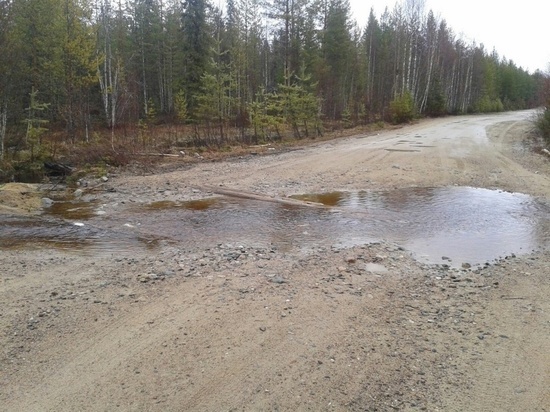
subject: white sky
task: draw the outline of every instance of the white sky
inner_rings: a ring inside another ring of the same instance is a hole
[[[425,0],[426,14],[430,9],[441,19],[445,19],[454,33],[469,41],[474,41],[478,44],[483,43],[487,51],[491,52],[494,47],[500,56],[513,60],[516,65],[532,72],[538,69],[545,71],[550,69],[550,0],[525,0],[517,1],[495,0]],[[370,8],[373,7],[377,18],[381,16],[386,6],[392,11],[396,0],[349,0],[355,18],[361,28],[367,24]]]

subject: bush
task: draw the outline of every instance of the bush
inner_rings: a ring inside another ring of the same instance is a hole
[[[412,96],[410,92],[407,92],[402,95],[394,99],[390,104],[390,111],[391,119],[394,124],[406,123],[410,121],[414,118],[415,113],[414,102]]]
[[[545,140],[550,144],[550,99],[547,106],[540,112],[536,121],[536,125],[539,131]]]
[[[474,107],[474,112],[481,113],[487,113],[500,112],[504,111],[504,106],[500,98],[492,99],[485,95],[479,99],[477,103]]]
[[[10,162],[6,161],[0,161],[0,184],[9,182],[13,181],[13,174],[14,176],[13,166]]]
[[[429,90],[426,105],[425,112],[428,116],[433,117],[443,116],[447,114],[446,102],[446,98],[441,83],[440,79],[435,79],[432,85]]]
[[[44,172],[43,162],[39,161],[28,161],[24,162],[17,162],[13,164],[13,168],[11,171],[11,180],[18,182],[29,183],[39,183],[43,181],[45,175]]]
[[[446,113],[446,107],[445,96],[441,93],[430,93],[427,100],[426,110],[426,114],[431,117],[435,117],[444,116]]]

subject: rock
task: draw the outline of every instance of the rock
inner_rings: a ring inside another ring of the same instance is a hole
[[[109,180],[107,176],[102,176],[101,179],[103,182],[107,182]]]
[[[265,332],[266,331],[266,327],[265,326],[261,326],[259,329],[261,330],[259,331]]]
[[[365,265],[365,269],[367,272],[376,273],[387,273],[388,271],[388,269],[383,265],[375,263],[368,263]]]
[[[36,329],[37,325],[39,322],[39,320],[34,318],[35,317],[31,317],[28,321],[27,324],[27,328],[33,330],[31,329]]]
[[[273,283],[280,284],[287,283],[287,281],[283,278],[280,276],[276,276],[270,279],[272,280],[269,280]]]
[[[150,281],[159,279],[160,277],[156,274],[152,273],[150,274],[142,274],[138,275],[137,279],[141,282],[144,283],[146,283]]]
[[[471,264],[464,262],[466,263],[462,263],[462,268],[465,269],[469,269],[471,268]]]
[[[81,188],[75,190],[73,196],[74,194],[74,197],[78,199],[78,198],[82,197],[82,196],[84,192]]]
[[[48,208],[52,206],[54,202],[52,199],[44,197],[44,198],[41,199],[42,207],[44,208]]]

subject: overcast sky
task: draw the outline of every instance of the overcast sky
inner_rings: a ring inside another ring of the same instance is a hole
[[[549,69],[550,59],[550,0],[525,0],[517,1],[495,0],[425,0],[426,14],[431,8],[437,16],[446,20],[449,26],[457,35],[461,35],[465,40],[474,41],[479,44],[483,43],[487,51],[491,52],[494,46],[500,56],[513,60],[516,65],[532,72],[538,69],[545,71]],[[377,18],[382,14],[386,6],[392,11],[396,0],[350,0],[350,4],[355,17],[361,28],[366,25],[370,8],[373,7]]]

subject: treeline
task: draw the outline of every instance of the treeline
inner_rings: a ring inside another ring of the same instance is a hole
[[[31,160],[43,154],[45,137],[68,145],[108,138],[113,147],[118,144],[150,145],[153,128],[169,124],[177,137],[180,129],[196,144],[223,144],[231,138],[248,143],[277,139],[291,133],[296,138],[321,134],[324,128],[346,127],[380,121],[405,122],[416,116],[523,109],[542,104],[541,89],[547,78],[542,72],[530,73],[482,45],[467,42],[455,35],[446,22],[423,8],[423,0],[408,0],[377,16],[372,10],[365,22],[352,21],[348,0],[228,0],[223,10],[205,0],[0,0],[0,155],[5,159],[23,151]],[[52,144],[47,153],[56,154]]]

